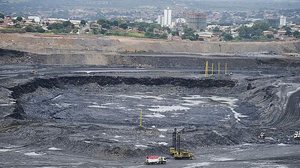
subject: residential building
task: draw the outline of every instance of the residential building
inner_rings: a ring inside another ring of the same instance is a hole
[[[172,27],[172,11],[168,6],[168,8],[164,10],[163,25],[165,27]]]
[[[80,27],[81,20],[70,20],[71,23],[74,24],[75,27]]]
[[[175,24],[185,24],[186,23],[186,19],[184,18],[178,18],[175,20]]]
[[[69,21],[67,19],[57,18],[48,18],[44,20],[44,22],[48,22],[49,24],[56,23],[61,23],[65,21]]]
[[[163,26],[163,22],[164,18],[162,15],[159,15],[157,19],[157,23]]]
[[[287,25],[287,21],[285,20],[288,19],[284,16],[280,16],[280,27],[283,27]]]
[[[276,18],[267,18],[266,21],[270,26],[274,28],[278,28],[280,25],[280,19]]]
[[[37,16],[28,16],[28,20],[30,20],[38,24],[41,22],[41,18]]]
[[[187,17],[186,19],[188,27],[193,29],[194,30],[198,31],[205,30],[207,27],[207,16],[205,14],[201,13],[188,13],[186,17]]]
[[[265,36],[270,35],[272,35],[275,34],[271,31],[263,31],[263,35]]]

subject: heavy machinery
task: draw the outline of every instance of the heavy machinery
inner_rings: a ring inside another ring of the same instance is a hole
[[[171,155],[172,155],[174,159],[193,159],[194,157],[192,153],[181,149],[181,133],[176,131],[178,130],[175,128],[173,133],[172,136],[172,147],[169,148],[169,151]]]
[[[147,156],[146,159],[145,164],[149,165],[152,164],[166,164],[166,158],[165,157],[157,156]]]
[[[295,131],[294,136],[295,141],[296,140],[300,140],[300,131]]]

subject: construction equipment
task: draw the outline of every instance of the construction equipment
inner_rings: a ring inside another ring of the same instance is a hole
[[[176,131],[178,130],[175,128],[173,133],[172,136],[172,147],[169,148],[169,151],[171,155],[172,155],[174,159],[193,159],[193,157],[194,157],[192,153],[181,149],[181,133]]]
[[[294,136],[293,136],[295,140],[300,140],[300,131],[295,131]]]
[[[157,156],[147,156],[146,159],[145,164],[149,165],[152,164],[166,164],[166,158],[165,157]]]

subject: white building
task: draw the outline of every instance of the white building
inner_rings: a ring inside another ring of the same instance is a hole
[[[284,16],[280,16],[280,27],[286,26],[287,25],[287,21],[285,20],[288,19]]]
[[[186,23],[186,19],[184,18],[177,18],[175,21],[176,24],[182,24]]]
[[[169,9],[169,6],[168,8],[164,10],[163,25],[165,27],[172,27],[172,10]]]
[[[68,21],[67,19],[57,18],[48,18],[43,21],[47,22],[51,23],[49,24],[61,22]]]
[[[28,16],[28,20],[31,20],[35,22],[36,23],[40,23],[41,21],[40,17],[36,16]]]
[[[197,32],[195,33],[199,35],[199,38],[212,38],[213,37],[213,33],[211,32]]]
[[[82,20],[70,20],[71,23],[75,25],[80,25],[81,21]]]
[[[142,18],[138,18],[140,19],[135,19],[134,22],[138,22],[139,23],[144,22],[144,19]]]
[[[164,26],[163,22],[164,24],[164,17],[161,15],[159,15],[157,19],[157,23],[159,24],[163,27]]]

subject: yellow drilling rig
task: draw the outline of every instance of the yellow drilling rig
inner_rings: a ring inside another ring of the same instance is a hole
[[[169,151],[171,155],[172,155],[174,159],[193,159],[194,157],[192,153],[188,151],[182,150],[181,147],[181,132],[178,132],[176,128],[175,128],[173,133],[172,136],[172,147],[169,148]]]

